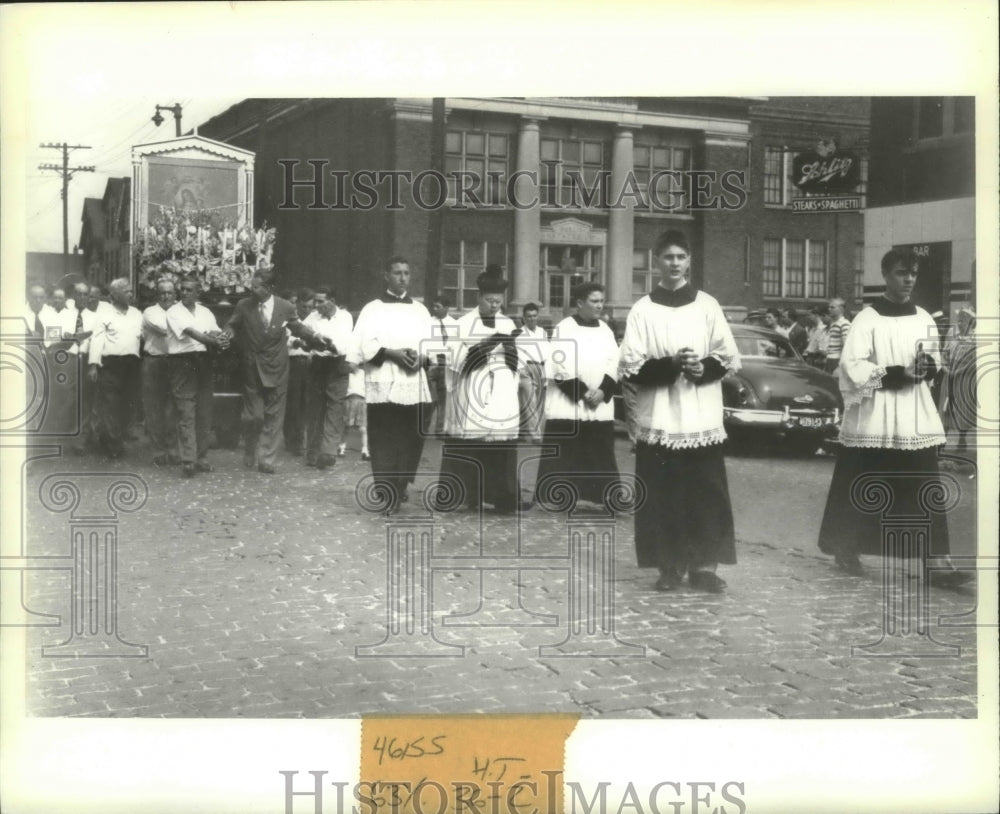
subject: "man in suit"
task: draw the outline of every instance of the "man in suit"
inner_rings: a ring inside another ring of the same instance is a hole
[[[248,468],[256,467],[260,473],[274,474],[276,454],[282,434],[289,374],[288,335],[307,336],[311,333],[301,324],[294,304],[273,294],[274,275],[271,271],[259,269],[254,273],[251,290],[252,296],[239,301],[223,333],[236,340],[240,348],[244,383],[242,420],[245,438],[244,464]]]

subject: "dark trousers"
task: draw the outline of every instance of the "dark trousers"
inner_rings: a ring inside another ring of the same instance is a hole
[[[483,503],[492,504],[497,510],[506,511],[514,508],[520,500],[518,477],[518,445],[516,441],[487,442],[481,439],[448,439],[443,446],[441,472],[443,482],[453,475],[461,481],[465,497],[464,502],[468,508],[479,509]]]
[[[939,474],[937,448],[910,450],[841,447],[838,452],[819,535],[819,547],[825,554],[869,554],[911,559],[921,553],[917,547],[905,545],[905,534],[885,534],[893,530],[885,518],[913,518],[917,527],[926,521],[927,543],[924,555],[943,556],[950,554],[950,541],[946,514],[932,510],[935,495],[946,494]],[[879,502],[884,495],[888,500],[883,513],[866,504]],[[857,490],[854,484],[865,475],[866,479]]]
[[[78,357],[67,352],[67,343],[58,343],[45,349],[45,361],[48,384],[46,407],[43,428],[44,433],[69,438],[76,434],[79,422],[78,387],[79,370],[78,365]]]
[[[77,449],[81,451],[95,448],[97,441],[97,434],[95,412],[96,397],[95,399],[96,384],[90,381],[88,374],[88,362],[87,353],[79,354],[80,412],[80,431]]]
[[[305,447],[306,418],[309,366],[311,360],[309,356],[290,356],[289,378],[283,429],[285,448],[292,452],[299,452]]]
[[[177,418],[174,400],[171,389],[169,357],[165,355],[157,356],[148,355],[143,357],[141,370],[143,407],[146,433],[156,454],[172,454],[176,453],[177,437]]]
[[[446,370],[445,365],[433,365],[428,368],[426,373],[428,386],[432,400],[431,404],[426,404],[422,406],[424,421],[423,428],[425,433],[433,433],[440,434],[444,432],[447,397]]]
[[[314,461],[320,455],[334,455],[343,435],[346,421],[346,401],[349,371],[343,359],[331,357],[313,357],[309,367],[307,406],[307,458]]]
[[[94,414],[98,439],[105,452],[116,457],[124,452],[124,442],[132,414],[132,402],[139,378],[139,358],[135,356],[103,356],[96,385]]]
[[[635,542],[639,567],[656,567],[682,575],[686,571],[710,568],[719,563],[736,563],[734,526],[724,459],[721,444],[687,449],[674,449],[639,442],[636,451],[636,476],[645,488],[645,499],[635,513]]]
[[[376,485],[390,490],[389,494],[398,500],[405,494],[407,485],[413,482],[421,457],[424,439],[420,431],[420,405],[403,405],[387,403],[368,403],[366,407],[372,468]]]
[[[282,433],[287,393],[287,380],[276,387],[266,387],[262,384],[258,370],[254,367],[246,371],[246,378],[244,382],[242,420],[244,434],[246,441],[245,454],[247,459],[254,458],[259,465],[274,466]]]
[[[213,395],[211,358],[207,352],[192,352],[169,356],[169,374],[171,390],[177,411],[177,431],[179,451],[182,463],[188,464],[205,459],[209,446],[209,435],[212,424],[212,405]]]

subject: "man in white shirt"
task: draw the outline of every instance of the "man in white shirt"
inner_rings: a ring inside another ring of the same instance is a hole
[[[458,321],[449,315],[450,301],[443,295],[439,295],[431,304],[433,340],[427,351],[428,358],[427,381],[433,404],[425,411],[423,425],[425,434],[443,435],[445,432],[448,398],[451,377],[449,344],[458,338]]]
[[[519,371],[519,388],[518,392],[521,421],[520,435],[523,440],[540,442],[543,436],[545,405],[545,366],[549,350],[549,339],[545,329],[538,326],[539,308],[537,304],[529,302],[522,308],[523,326],[514,333],[518,354],[519,362],[523,362]]]
[[[76,347],[73,335],[76,321],[76,310],[67,306],[66,291],[61,286],[51,290],[48,306],[41,311],[44,330],[43,344],[47,363],[46,367],[48,379],[48,402],[44,426],[46,434],[53,434],[68,437],[76,433],[79,371],[76,358],[67,354]]]
[[[96,424],[93,416],[94,402],[94,386],[87,374],[90,341],[95,327],[98,309],[111,307],[102,298],[104,291],[99,285],[90,286],[85,282],[78,282],[74,289],[74,304],[77,313],[74,329],[74,343],[68,352],[79,360],[80,409],[81,411],[80,436],[73,448],[74,453],[81,455],[96,446]]]
[[[312,296],[316,315],[307,322],[308,326],[316,335],[320,342],[315,342],[309,369],[307,404],[306,441],[306,465],[324,469],[334,465],[336,451],[344,433],[346,417],[346,398],[350,368],[345,358],[351,342],[353,320],[349,312],[338,307],[334,291],[328,287],[318,287]]]
[[[198,472],[212,472],[212,467],[207,461],[208,442],[212,419],[212,366],[208,348],[225,347],[227,340],[222,333],[212,312],[197,301],[201,283],[189,278],[180,283],[180,302],[174,304],[166,313],[168,332],[167,339],[170,385],[177,412],[177,432],[183,478],[191,478]]]
[[[40,284],[31,284],[27,293],[27,300],[24,312],[24,318],[27,325],[27,335],[39,339],[44,340],[46,332],[45,327],[46,322],[51,321],[52,308],[47,304],[47,293],[45,287]]]
[[[173,282],[169,279],[161,279],[156,285],[157,303],[143,310],[142,332],[143,344],[142,369],[142,398],[146,432],[150,440],[154,453],[153,463],[159,467],[178,463],[176,413],[169,380],[167,311],[176,303],[176,294]]]
[[[46,314],[42,320],[44,328],[44,345],[46,349],[61,350],[68,351],[73,342],[73,337],[76,320],[76,312],[75,308],[68,307],[66,292],[61,288],[55,288],[52,292]]]
[[[88,378],[96,385],[94,415],[97,420],[97,435],[104,452],[112,459],[120,458],[124,453],[124,441],[131,413],[131,402],[139,375],[139,357],[142,322],[142,314],[129,304],[132,294],[131,286],[127,278],[119,278],[109,283],[110,307],[96,310],[94,333],[90,341]]]

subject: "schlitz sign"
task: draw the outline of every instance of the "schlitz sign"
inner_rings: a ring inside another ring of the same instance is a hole
[[[819,142],[815,151],[804,152],[794,156],[793,161],[792,180],[796,187],[804,193],[834,195],[854,191],[860,181],[860,160],[854,153],[838,150],[835,142],[824,140]]]

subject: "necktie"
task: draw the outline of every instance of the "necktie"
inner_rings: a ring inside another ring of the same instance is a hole
[[[266,315],[266,307],[264,303],[261,303],[259,307],[260,314],[262,321],[266,328],[268,321]]]
[[[78,310],[74,332],[76,334],[82,333],[83,327],[82,310]]]
[[[44,331],[42,323],[38,314],[36,312],[35,316],[34,327],[34,333],[37,337],[41,337],[44,335]]]

